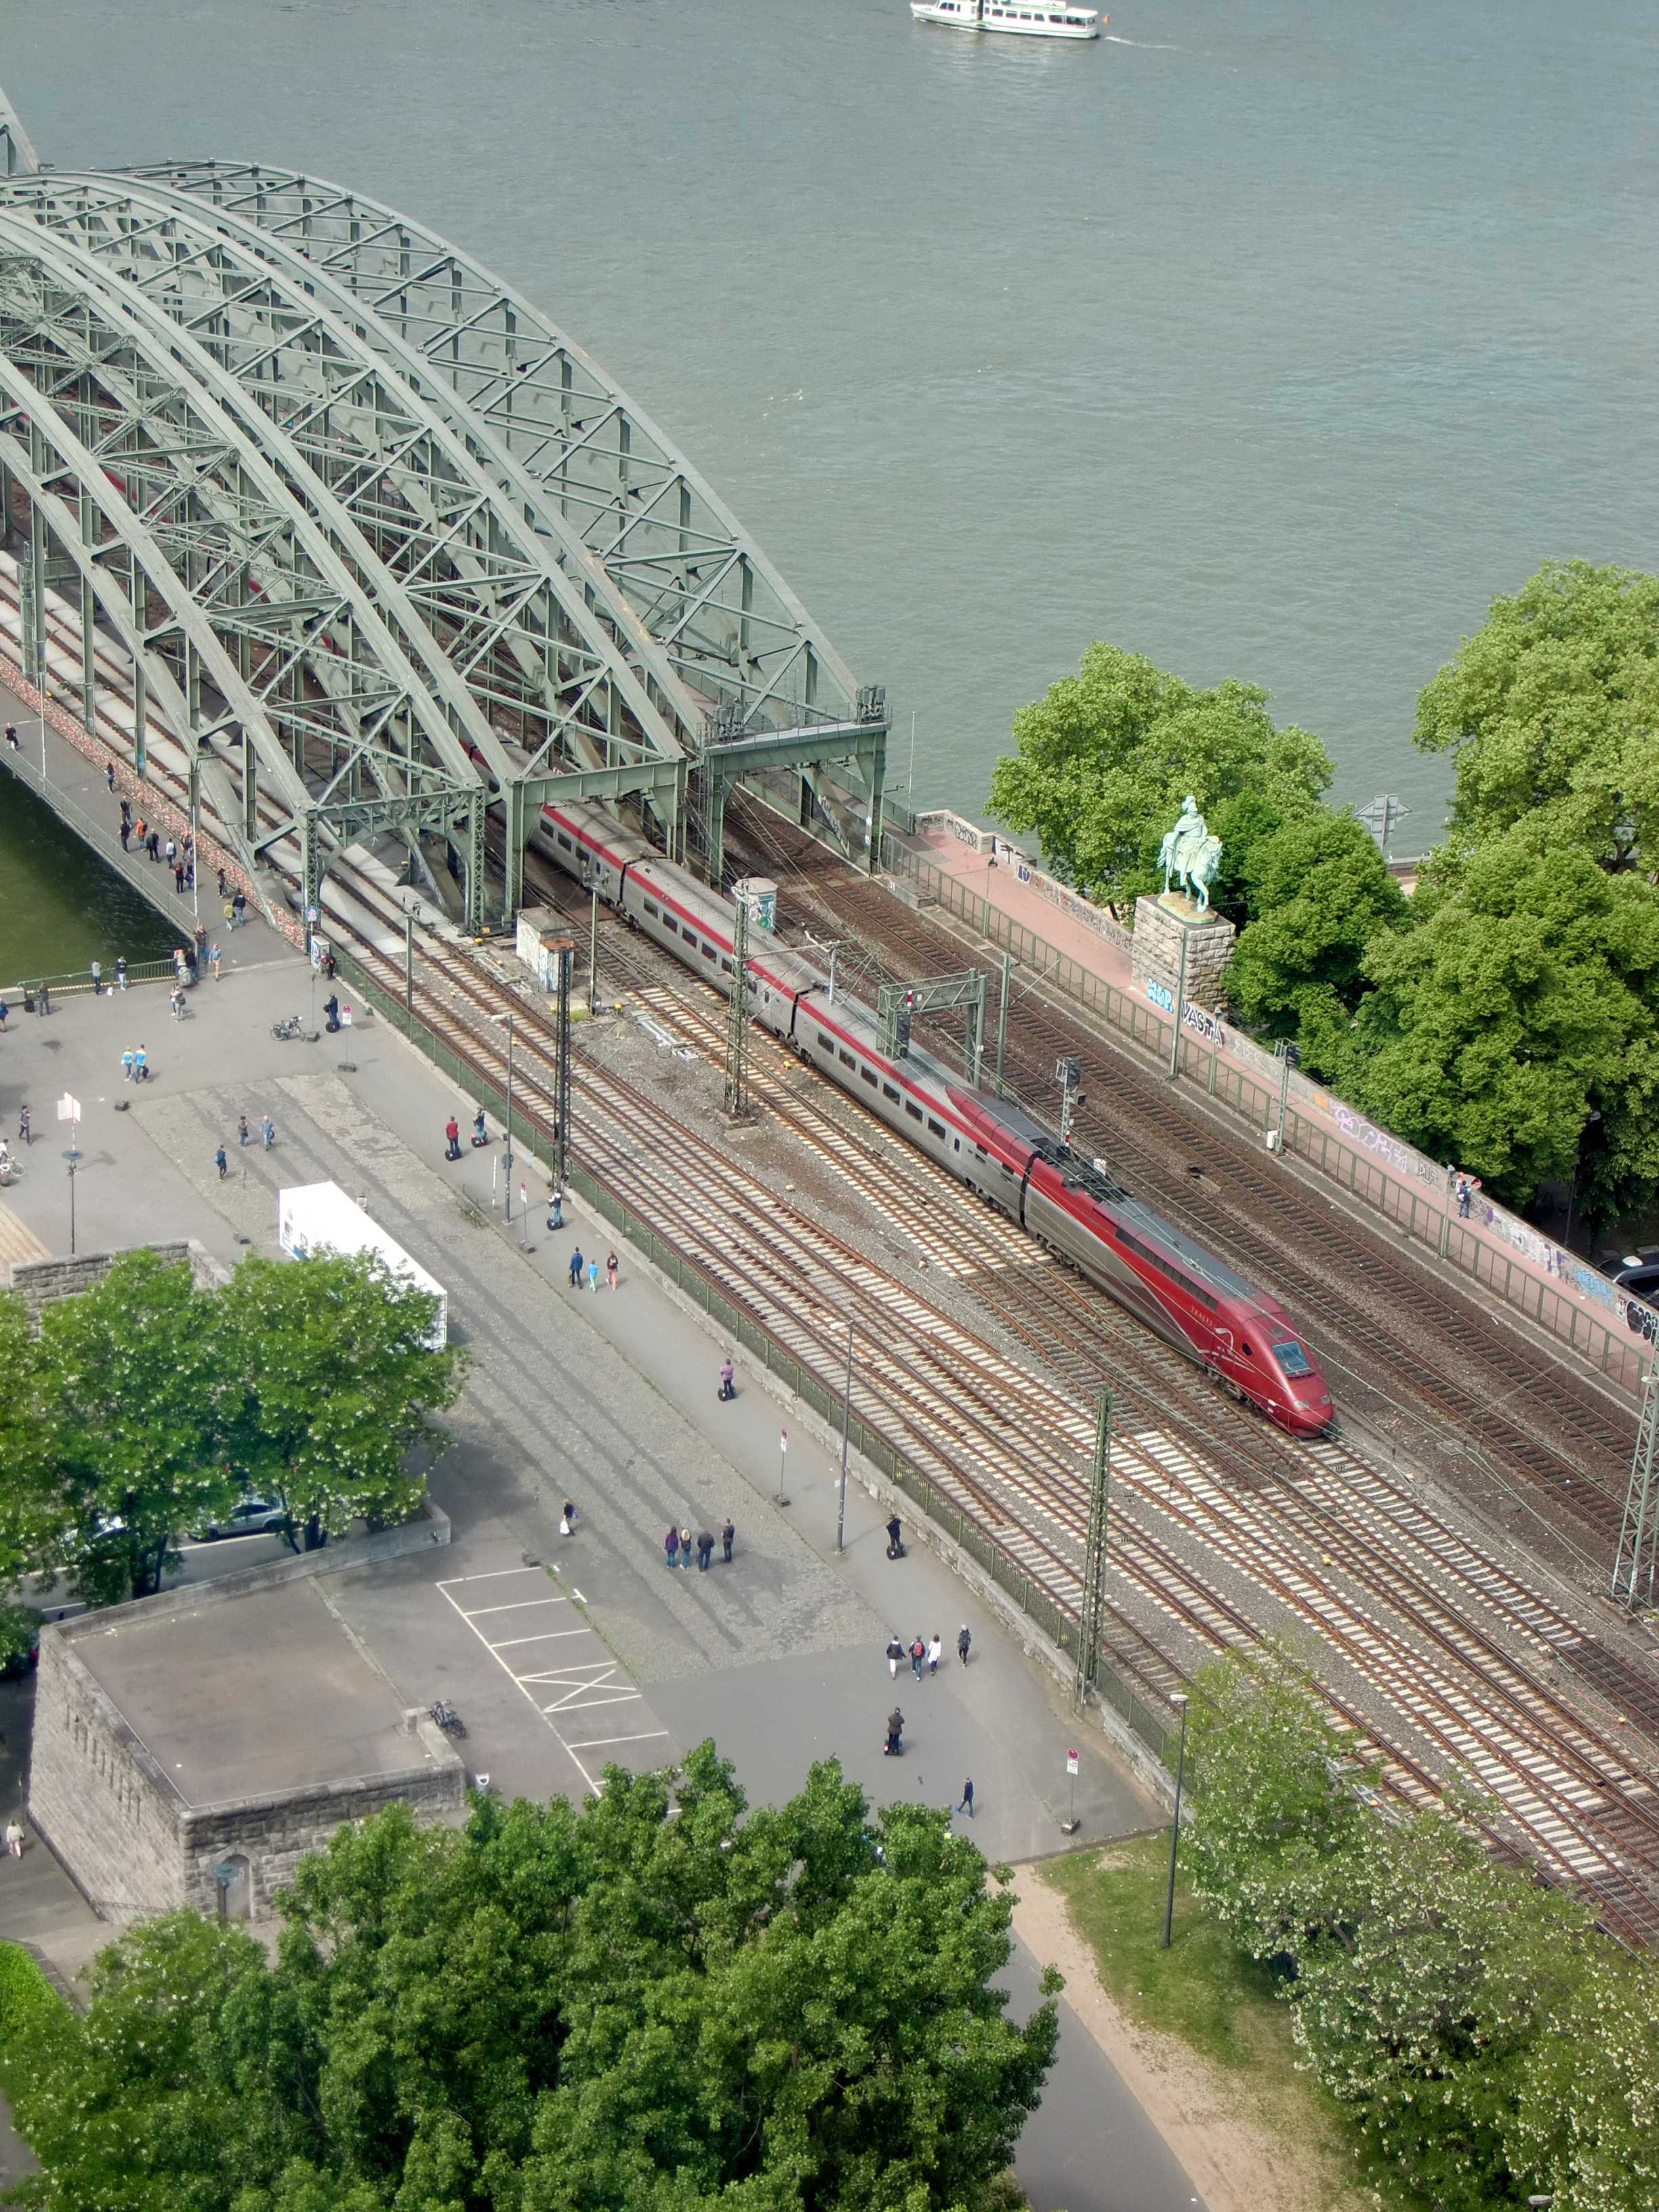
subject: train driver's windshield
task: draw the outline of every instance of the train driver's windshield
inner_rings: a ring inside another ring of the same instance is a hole
[[[1304,1347],[1295,1339],[1274,1342],[1272,1347],[1274,1357],[1282,1371],[1287,1377],[1297,1378],[1314,1374],[1316,1370]]]

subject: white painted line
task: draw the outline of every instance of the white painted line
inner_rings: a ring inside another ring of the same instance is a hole
[[[576,1601],[585,1604],[586,1601],[582,1593],[573,1585],[572,1593]]]
[[[471,1622],[465,1610],[450,1593],[450,1585],[441,1583],[436,1584],[458,1615],[496,1662],[522,1692],[580,1774],[591,1795],[599,1795],[595,1779],[548,1716],[548,1712],[522,1680],[515,1674],[508,1663],[492,1650],[488,1640]],[[478,1580],[499,1577],[477,1577],[460,1580]],[[505,1571],[508,1572],[540,1571],[529,1570]]]
[[[615,1694],[583,1697],[573,1695],[541,1708],[544,1714],[593,1709],[611,1704],[640,1700],[641,1693],[636,1691],[620,1691]]]
[[[468,1619],[481,1618],[489,1613],[507,1610],[528,1609],[544,1604],[564,1605],[569,1601],[563,1595],[550,1595],[535,1600],[514,1601],[508,1604],[468,1609]]]
[[[623,1735],[596,1740],[588,1740],[571,1747],[572,1749],[591,1748],[611,1745],[647,1741],[668,1736],[666,1729],[657,1729],[632,1735]]]
[[[545,1571],[539,1567],[521,1567],[517,1569],[489,1571],[483,1574],[452,1578],[439,1583],[436,1587],[446,1590],[469,1583],[485,1580],[506,1578],[512,1576],[528,1574],[544,1574]]]
[[[525,1644],[575,1637],[593,1635],[595,1632],[586,1626],[562,1632],[550,1632],[538,1635],[508,1639],[487,1644],[489,1650],[497,1653]]]

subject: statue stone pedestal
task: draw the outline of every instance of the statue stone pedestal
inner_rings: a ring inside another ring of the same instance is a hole
[[[1184,988],[1185,1000],[1210,1008],[1219,994],[1220,978],[1233,949],[1237,929],[1231,922],[1207,909],[1201,912],[1188,896],[1172,890],[1157,896],[1143,895],[1137,898],[1131,951],[1132,977],[1133,990],[1166,1012],[1172,1010],[1178,990]]]

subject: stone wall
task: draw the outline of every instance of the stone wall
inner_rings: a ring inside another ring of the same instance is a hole
[[[84,1291],[103,1279],[116,1259],[125,1255],[125,1250],[90,1253],[13,1263],[9,1269],[10,1285],[22,1298],[36,1326],[45,1304]],[[210,1287],[228,1279],[226,1272],[199,1242],[193,1239],[162,1243],[138,1249],[151,1249],[166,1264],[189,1261],[197,1288]]]
[[[121,1921],[182,1902],[185,1892],[177,1794],[106,1695],[76,1657],[63,1629],[47,1625],[41,1632],[29,1790],[29,1816],[100,1917]]]

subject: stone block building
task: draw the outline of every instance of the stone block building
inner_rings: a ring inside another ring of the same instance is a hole
[[[42,1630],[29,1799],[30,1817],[98,1912],[118,1922],[181,1905],[216,1911],[222,1888],[228,1917],[259,1920],[303,1855],[324,1844],[339,1826],[404,1799],[422,1820],[457,1822],[465,1816],[465,1769],[448,1741],[423,1714],[402,1710],[391,1684],[327,1604],[317,1574],[278,1569],[179,1589]]]

